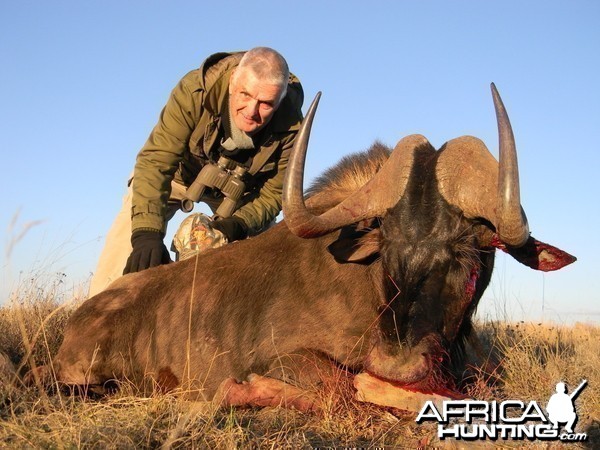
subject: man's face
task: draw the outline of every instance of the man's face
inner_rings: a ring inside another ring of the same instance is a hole
[[[229,90],[230,95],[229,104],[231,115],[237,127],[248,134],[252,135],[262,128],[269,122],[279,105],[281,93],[280,87],[276,85],[266,83],[257,78],[252,71],[242,69],[235,77],[232,75]]]

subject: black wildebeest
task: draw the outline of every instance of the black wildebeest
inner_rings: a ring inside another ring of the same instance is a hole
[[[124,276],[101,293],[83,303],[68,321],[63,343],[53,363],[59,381],[72,385],[100,386],[112,379],[127,379],[143,387],[148,383],[165,390],[179,388],[210,400],[218,391],[226,403],[274,404],[286,400],[304,410],[313,407],[298,387],[314,379],[318,364],[337,364],[354,371],[365,370],[377,377],[413,388],[431,389],[443,383],[444,366],[459,357],[464,341],[471,331],[471,318],[492,274],[495,248],[500,248],[537,270],[555,270],[575,260],[572,256],[532,238],[520,202],[516,152],[510,124],[500,98],[492,84],[500,137],[499,164],[481,141],[473,137],[458,137],[436,151],[422,135],[404,137],[393,151],[378,143],[365,153],[348,157],[315,182],[305,201],[302,191],[302,175],[308,139],[317,101],[313,102],[297,139],[286,178],[283,201],[285,221],[256,237],[200,254],[195,258]],[[235,383],[250,376],[251,383]]]

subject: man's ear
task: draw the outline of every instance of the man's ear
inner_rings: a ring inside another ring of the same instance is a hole
[[[380,228],[373,229],[351,230],[342,230],[338,239],[328,246],[328,250],[334,257],[337,262],[342,263],[357,263],[368,264],[372,262],[379,256],[380,246]]]

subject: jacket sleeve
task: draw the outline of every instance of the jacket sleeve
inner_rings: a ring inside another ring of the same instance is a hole
[[[283,183],[288,164],[289,158],[295,137],[297,133],[292,133],[289,138],[282,141],[283,146],[281,155],[274,175],[264,183],[253,200],[244,205],[234,213],[234,217],[237,217],[243,220],[251,232],[258,232],[276,218],[281,211],[282,207],[282,201]]]
[[[167,202],[171,193],[171,182],[186,149],[191,135],[198,120],[202,93],[194,81],[198,75],[197,70],[189,73],[183,78],[173,90],[166,104],[161,113],[157,124],[137,156],[134,172],[132,188],[133,192],[132,205],[132,231],[142,228],[156,230],[165,233],[166,229],[166,218]]]

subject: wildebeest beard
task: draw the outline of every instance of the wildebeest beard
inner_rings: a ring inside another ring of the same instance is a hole
[[[447,370],[463,367],[465,344],[472,330],[472,317],[491,276],[494,258],[493,250],[479,247],[486,228],[472,220],[466,219],[458,208],[449,205],[439,192],[435,172],[435,168],[439,154],[431,145],[424,145],[417,149],[406,192],[399,202],[390,210],[381,226],[382,238],[381,254],[384,270],[384,287],[388,304],[383,307],[380,316],[380,345],[389,350],[391,356],[416,348],[430,361],[442,361],[444,364],[434,364],[431,368],[436,372],[427,377],[426,383],[442,383],[448,381]]]

